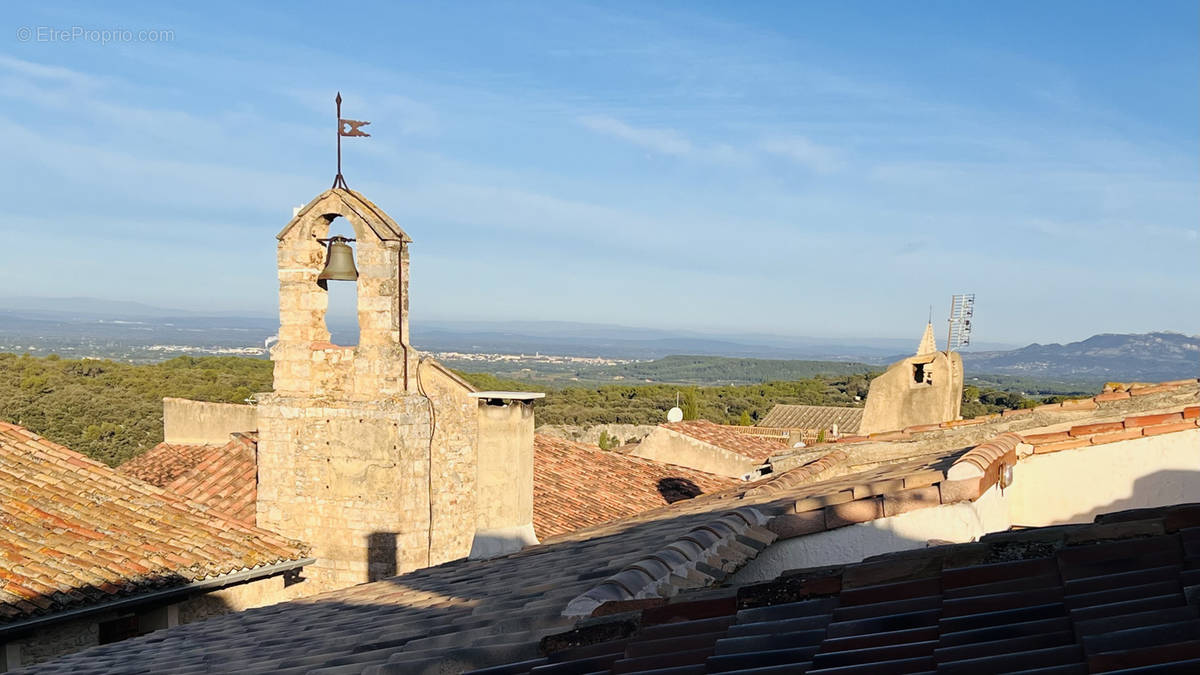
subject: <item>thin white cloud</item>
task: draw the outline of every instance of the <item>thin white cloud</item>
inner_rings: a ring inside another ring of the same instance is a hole
[[[761,148],[768,153],[783,157],[815,171],[822,173],[831,173],[840,169],[844,163],[840,153],[833,149],[816,143],[804,137],[798,136],[769,138],[761,143]]]
[[[591,130],[618,138],[663,154],[681,156],[695,152],[695,146],[685,137],[672,129],[638,128],[608,116],[589,115],[578,118],[580,123]]]
[[[77,86],[100,87],[104,82],[103,78],[62,67],[37,63],[0,55],[0,70],[5,71],[10,74],[34,79],[55,81]]]

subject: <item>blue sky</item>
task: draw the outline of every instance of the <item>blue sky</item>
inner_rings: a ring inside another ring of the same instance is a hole
[[[0,229],[10,248],[0,282],[15,295],[90,296],[193,309],[275,312],[274,235],[298,207],[329,186],[334,173],[333,94],[342,91],[346,117],[370,120],[372,137],[345,141],[345,173],[349,183],[389,212],[413,236],[413,320],[568,320],[669,328],[824,336],[917,337],[931,303],[940,321],[952,292],[977,293],[976,339],[1024,343],[1081,339],[1096,332],[1200,331],[1198,14],[1196,2],[539,3],[206,3],[172,8],[163,3],[6,4],[0,41],[0,192],[7,207]],[[169,42],[47,41],[46,29],[170,30]]]

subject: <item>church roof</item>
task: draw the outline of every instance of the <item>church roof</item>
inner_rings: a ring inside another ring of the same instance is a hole
[[[456,673],[487,666],[528,661],[527,670],[570,628],[612,624],[603,614],[649,607],[653,622],[730,616],[753,605],[741,604],[742,586],[720,587],[773,543],[995,496],[1004,464],[1067,450],[1083,460],[1118,439],[1140,444],[1131,450],[1155,448],[1155,439],[1197,434],[1200,411],[1197,380],[1115,391],[1068,405],[1065,403],[965,425],[912,429],[858,441],[817,446],[824,453],[755,482],[747,483],[552,538],[511,555],[484,561],[460,560],[371,583],[185,625],[139,638],[93,648],[37,666],[40,673],[126,672],[131,663],[148,672]],[[1196,534],[1182,530],[1200,525],[1193,512],[1185,510],[1162,516],[1161,523],[1118,528],[1117,539],[1140,535],[1132,557],[1108,557],[1102,545],[1091,554],[1059,553],[1083,549],[1084,534],[1073,537],[1064,528],[1043,528],[1044,536],[1010,547],[998,534],[986,543],[984,557],[967,559],[968,566],[994,562],[1039,560],[1027,565],[1070,570],[1091,567],[1127,575],[1131,588],[1184,577],[1142,582],[1137,574],[1174,565],[1190,569]],[[839,608],[867,601],[887,583],[924,579],[922,569],[945,580],[948,568],[939,552],[923,559],[925,549],[846,566],[836,575]],[[892,632],[890,621],[928,608],[904,609],[906,601],[932,602],[919,594],[864,602],[872,606],[856,617],[854,612],[815,612],[835,615],[819,628],[823,645],[827,628],[836,622],[846,638]],[[938,603],[932,625],[957,629],[912,642],[924,650],[950,632],[998,628],[987,622],[989,602],[998,613],[1012,610],[1002,604],[1005,598],[972,596],[970,603],[950,603],[944,586],[934,595]],[[696,650],[711,649],[709,633],[722,633],[728,626],[659,637],[667,641],[644,645],[645,655],[687,648],[680,640],[699,642]],[[754,605],[786,603],[789,574],[778,579],[779,587],[761,587]],[[1142,608],[1095,596],[1098,606],[1118,604],[1111,616],[1144,616],[1160,606]],[[562,673],[609,669],[604,664],[579,661],[587,652],[571,652]],[[810,630],[795,623],[772,627],[764,639],[801,639],[788,634]],[[966,651],[981,659],[993,655],[978,632]],[[1023,605],[1041,596],[1036,586],[1014,585]],[[608,633],[592,656],[619,654],[609,640],[620,633]],[[848,667],[870,662],[870,651],[844,655]],[[852,602],[843,589],[873,587],[866,597]],[[1053,600],[1073,620],[1075,610],[1086,605]],[[979,556],[979,544],[950,548]],[[1028,617],[1022,621],[1061,620],[1062,615]],[[672,612],[696,597],[696,603],[677,617]],[[1118,560],[1133,560],[1134,567],[1118,569]],[[1157,603],[1170,593],[1147,593]],[[1081,621],[1109,616],[1098,610]],[[1086,576],[1059,576],[1064,584]],[[1193,610],[1161,606],[1181,615]],[[888,532],[890,520],[872,529]],[[927,625],[896,626],[905,632]],[[705,664],[682,672],[704,672]],[[495,672],[524,672],[520,667]]]
[[[320,194],[299,211],[277,235],[277,239],[282,240],[295,225],[308,217],[314,210],[319,215],[339,215],[353,221],[369,229],[381,240],[394,240],[411,243],[411,239],[394,220],[376,205],[356,191],[340,188],[332,188]]]
[[[273,533],[248,526],[153,485],[125,475],[15,425],[0,422],[0,521],[5,529],[0,541],[0,631],[26,620],[227,575],[238,571],[270,568],[286,562],[306,560],[306,547]]]
[[[830,429],[836,423],[839,433],[857,433],[863,414],[863,408],[832,406],[776,404],[771,410],[756,426],[762,428],[813,429]]]

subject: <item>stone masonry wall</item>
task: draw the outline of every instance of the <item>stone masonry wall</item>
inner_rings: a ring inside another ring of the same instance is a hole
[[[182,624],[194,622],[227,613],[274,604],[310,595],[314,592],[314,587],[309,585],[302,572],[299,579],[290,581],[287,576],[282,574],[232,586],[196,595],[177,603],[178,615],[178,622]]]
[[[329,395],[355,400],[369,400],[412,391],[412,370],[415,363],[408,345],[408,296],[409,254],[405,242],[379,239],[354,211],[347,210],[337,197],[332,195],[309,211],[278,244],[277,259],[280,288],[280,319],[279,342],[271,351],[275,363],[274,390],[279,393]],[[329,343],[330,336],[325,324],[329,294],[316,283],[325,262],[326,248],[317,240],[328,236],[331,221],[338,216],[345,216],[355,230],[355,259],[359,271],[357,311],[360,332],[358,346],[336,346]]]
[[[408,238],[394,222],[358,194],[331,189],[308,206],[280,234],[277,255],[280,296],[280,338],[270,354],[274,363],[274,392],[259,398],[258,489],[258,525],[309,543],[318,562],[304,571],[311,592],[379,579],[467,555],[474,531],[476,439],[475,403],[467,385],[432,361],[422,362],[408,340]],[[359,345],[333,346],[324,321],[329,297],[316,281],[325,261],[325,247],[317,240],[328,236],[330,222],[339,216],[347,219],[355,231]]]
[[[433,545],[430,558],[432,565],[466,556],[470,550],[475,528],[475,513],[478,507],[476,495],[477,436],[477,400],[466,395],[472,390],[444,370],[440,365],[427,360],[420,365],[421,388],[433,403],[436,422],[434,437]]]
[[[231,433],[253,431],[256,427],[256,409],[250,405],[206,402],[167,397],[163,399],[164,442],[174,444],[186,444],[227,443]]]
[[[318,562],[304,571],[314,591],[347,586],[425,566],[429,523],[428,493],[429,407],[423,396],[408,396],[370,403],[297,398],[273,394],[264,396],[259,403],[259,449],[258,526],[310,543]]]

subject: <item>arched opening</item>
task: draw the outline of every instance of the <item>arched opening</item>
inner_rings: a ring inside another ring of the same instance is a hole
[[[330,334],[330,340],[333,344],[341,346],[356,346],[359,340],[359,328],[357,312],[358,296],[358,283],[347,281],[329,281],[328,285],[328,304],[325,316],[325,325]],[[341,236],[351,239],[355,238],[355,233],[350,223],[339,216],[331,222],[327,237]],[[355,244],[351,242],[350,247],[355,248]]]

